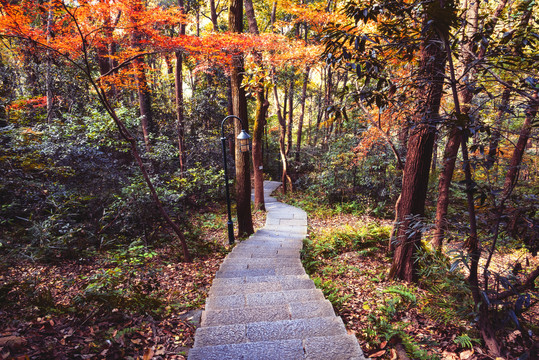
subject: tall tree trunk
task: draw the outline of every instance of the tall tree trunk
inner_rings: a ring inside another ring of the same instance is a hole
[[[251,188],[249,164],[249,153],[242,153],[237,143],[235,150],[236,174],[236,191],[237,209],[238,233],[240,236],[252,234],[254,232],[252,219],[251,206]],[[233,114],[239,117],[243,120],[245,126],[245,130],[248,130],[247,103],[244,89],[242,87],[242,74],[244,73],[243,58],[241,54],[233,57],[233,63],[230,76],[231,82],[231,93]],[[243,0],[229,0],[229,31],[236,33],[242,33],[243,29]],[[237,138],[243,126],[236,121],[235,124],[235,133]]]
[[[175,54],[176,60],[175,83],[175,94],[176,116],[176,123],[179,159],[179,168],[182,175],[186,169],[186,160],[185,137],[184,101],[183,94],[183,55],[181,51],[177,51]],[[183,13],[187,12],[184,6],[184,0],[178,0],[178,4]],[[180,24],[180,36],[185,36],[186,28],[184,24]]]
[[[491,169],[495,162],[496,163],[499,140],[501,136],[500,128],[501,128],[505,115],[509,112],[509,103],[511,91],[510,87],[505,87],[502,96],[501,102],[498,109],[494,125],[491,129],[491,135],[489,141],[489,147],[487,156],[486,161],[486,165],[487,169]]]
[[[539,97],[538,92],[535,92],[532,99],[529,100],[524,123],[520,131],[519,137],[511,158],[504,182],[504,189],[502,193],[502,198],[508,198],[513,189],[516,184],[520,167],[527,144],[531,134],[532,126],[534,120],[537,114],[539,105]]]
[[[396,278],[411,282],[417,279],[414,256],[421,239],[421,222],[424,215],[425,205],[433,146],[439,113],[440,102],[442,97],[446,62],[447,58],[443,45],[443,39],[449,35],[449,25],[437,23],[431,17],[433,13],[431,6],[440,6],[444,11],[449,11],[445,1],[430,3],[424,11],[422,26],[426,35],[422,42],[420,52],[420,60],[417,78],[418,85],[416,93],[418,103],[414,123],[415,127],[412,131],[408,143],[406,160],[403,175],[401,197],[398,212],[396,247],[390,274],[390,278]]]
[[[215,0],[210,0],[210,16],[214,31],[218,32],[218,16],[217,14]]]
[[[275,32],[275,25],[276,17],[277,3],[275,0],[272,5],[272,10],[270,18],[270,23],[272,32]]]
[[[54,117],[53,108],[53,89],[52,91],[53,84],[51,71],[52,63],[50,56],[51,55],[49,50],[47,50],[46,71],[46,92],[47,104],[46,102],[47,108],[47,122],[51,122],[52,118]],[[53,21],[53,10],[51,6],[48,11],[47,20],[47,44],[49,43],[52,37],[51,29]]]
[[[287,124],[286,143],[286,155],[288,156],[290,151],[292,147],[292,138],[293,116],[293,110],[294,88],[294,80],[293,77],[290,81],[290,86],[288,102],[289,104],[288,120]]]
[[[298,163],[300,160],[301,145],[302,139],[303,123],[305,111],[306,96],[309,77],[310,67],[306,67],[304,75],[302,90],[301,101],[301,112],[298,121],[298,125],[296,141],[296,148],[295,159]]]
[[[264,129],[266,121],[266,115],[269,104],[265,95],[265,88],[262,80],[256,87],[256,112],[253,127],[252,154],[254,182],[254,209],[265,210],[264,194],[263,181],[264,183],[263,162],[263,154],[262,150]],[[249,26],[249,32],[258,36],[259,31],[256,19],[252,0],[244,0],[245,8]],[[258,66],[263,70],[262,55],[258,52],[254,52],[254,60]]]
[[[145,72],[145,64],[143,58],[137,57],[133,62],[133,66],[135,70],[135,75],[141,120],[141,125],[145,144],[147,152],[151,150],[150,138],[150,134],[155,134],[157,129],[152,114],[151,101],[151,97]],[[133,28],[132,42],[132,46],[135,50],[139,50],[142,42],[142,35],[136,27],[134,30]],[[142,10],[143,4],[141,0],[137,0],[133,5],[133,12],[137,12]]]
[[[155,134],[156,132],[154,120],[152,115],[151,98],[147,83],[144,66],[144,62],[141,58],[134,59],[134,66],[136,70],[136,77],[137,91],[139,103],[139,107],[141,118],[141,123],[145,145],[147,152],[151,150],[150,134]]]
[[[286,138],[286,120],[284,115],[281,110],[281,106],[279,100],[277,87],[274,81],[274,92],[275,102],[277,109],[277,115],[280,126],[279,147],[280,154],[281,158],[282,168],[282,172],[281,181],[283,185],[282,188],[283,193],[286,194],[287,190],[287,181],[292,188],[292,182],[288,175],[288,160],[286,154],[285,144]]]
[[[444,152],[442,164],[442,169],[439,176],[438,191],[438,197],[434,232],[433,236],[432,243],[435,248],[440,249],[442,245],[445,232],[447,211],[449,203],[450,187],[462,134],[459,128],[467,124],[457,124],[457,126],[452,126],[449,132],[447,143]],[[467,74],[468,82],[467,86],[462,86],[459,92],[459,97],[462,104],[462,112],[467,118],[470,108],[470,104],[473,97],[473,92],[476,69],[472,67],[473,62],[478,58],[482,59],[487,49],[488,43],[482,42],[481,48],[478,55],[475,54],[474,47],[474,38],[478,30],[478,20],[479,0],[472,0],[471,6],[467,10],[466,14],[468,26],[466,30],[466,37],[463,48],[461,62],[462,75]],[[508,0],[501,0],[491,19],[492,32],[499,16],[506,4]]]

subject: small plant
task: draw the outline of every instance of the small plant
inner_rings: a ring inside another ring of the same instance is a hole
[[[473,349],[473,342],[477,343],[481,342],[477,339],[472,338],[467,334],[463,334],[458,336],[453,339],[453,342],[462,348],[466,348]]]
[[[324,294],[327,300],[331,302],[334,307],[338,310],[342,308],[343,304],[353,295],[347,294],[343,295],[339,287],[330,280],[323,281],[320,277],[314,277],[313,280],[317,288],[321,289]]]
[[[160,304],[159,300],[151,296],[152,292],[158,289],[158,282],[156,278],[156,269],[151,268],[151,259],[157,255],[156,253],[147,249],[140,240],[134,242],[126,249],[120,249],[113,253],[111,263],[116,266],[110,268],[102,269],[90,276],[82,276],[81,278],[88,281],[82,297],[76,300],[80,303],[85,300],[96,303],[105,309],[122,308],[135,308],[150,311],[154,311],[158,309]]]

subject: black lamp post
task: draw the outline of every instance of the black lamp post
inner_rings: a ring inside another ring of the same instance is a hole
[[[241,152],[247,152],[250,150],[250,146],[249,141],[251,137],[244,129],[245,127],[243,121],[238,117],[234,115],[229,115],[222,120],[221,127],[221,138],[223,157],[224,174],[226,194],[227,205],[228,221],[227,223],[228,227],[228,234],[229,244],[233,245],[234,241],[234,235],[233,224],[231,216],[231,208],[229,187],[228,178],[227,168],[226,147],[226,138],[224,134],[224,125],[227,120],[231,119],[235,119],[239,120],[242,126],[242,130],[241,131],[237,138]]]

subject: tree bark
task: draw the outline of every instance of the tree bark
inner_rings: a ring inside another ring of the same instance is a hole
[[[145,64],[143,58],[139,57],[133,60],[133,66],[135,70],[135,75],[141,120],[141,124],[146,150],[151,152],[150,134],[154,134],[157,132],[156,125],[153,118],[151,104],[151,97],[145,73]],[[135,50],[139,50],[142,39],[142,35],[135,26],[133,30],[132,41],[132,45]],[[138,0],[133,5],[133,12],[141,11],[143,6],[142,1]]]
[[[218,32],[218,16],[217,14],[215,0],[210,0],[210,16],[213,27],[214,32]]]
[[[277,87],[274,81],[274,92],[275,102],[277,109],[277,115],[280,126],[279,147],[282,166],[282,172],[281,181],[283,185],[282,188],[283,193],[286,194],[287,190],[287,182],[289,182],[291,188],[292,186],[292,182],[288,175],[288,160],[286,154],[286,143],[285,145],[286,137],[286,119],[281,110],[281,106],[279,101]]]
[[[434,30],[431,25],[435,19],[431,18],[433,12],[430,6],[439,6],[445,11],[449,13],[445,1],[432,3],[424,10],[423,25],[425,37],[422,41],[420,52],[420,60],[417,78],[418,85],[416,93],[418,103],[416,113],[413,120],[415,125],[408,142],[407,155],[403,175],[401,197],[398,212],[399,217],[396,225],[397,242],[390,274],[391,278],[400,279],[411,282],[417,280],[414,255],[421,239],[421,221],[424,214],[433,145],[436,131],[436,126],[439,116],[439,110],[443,89],[446,62],[447,58],[443,45],[443,39],[449,34],[449,25],[436,24]]]
[[[176,51],[175,54],[176,59],[175,84],[175,94],[176,116],[176,123],[179,159],[179,168],[182,175],[186,169],[186,160],[185,137],[184,101],[183,94],[183,55],[181,51]],[[184,6],[184,0],[178,0],[178,4],[183,13],[187,12]],[[180,24],[180,36],[184,36],[186,32],[186,28],[184,24]]]
[[[509,111],[509,103],[511,91],[510,87],[505,87],[502,95],[502,99],[499,107],[497,113],[493,128],[491,128],[491,136],[489,140],[489,147],[486,162],[486,168],[490,170],[496,161],[498,146],[501,135],[500,129],[505,116]]]
[[[302,90],[301,101],[301,112],[298,121],[298,125],[296,141],[296,146],[295,161],[298,162],[300,161],[300,156],[302,139],[303,123],[305,111],[306,96],[309,77],[310,67],[306,67],[304,75]]]
[[[235,150],[236,174],[236,192],[237,210],[238,232],[239,236],[250,235],[254,232],[251,209],[251,188],[249,164],[249,153],[242,153],[237,143]],[[242,54],[233,57],[233,64],[230,77],[232,104],[233,114],[239,117],[243,120],[246,132],[248,128],[247,103],[244,89],[241,87],[244,70]],[[229,31],[236,33],[243,33],[243,0],[229,0]],[[238,122],[235,122],[235,133],[237,137],[242,129],[242,125]]]
[[[50,56],[51,55],[49,50],[47,50],[46,69],[46,80],[47,116],[47,121],[49,124],[54,116],[53,103],[53,84],[51,71],[52,63]],[[53,12],[51,6],[48,11],[46,28],[47,34],[47,44],[49,43],[52,37],[51,29],[53,22]]]
[[[262,79],[256,89],[256,112],[253,126],[252,153],[254,184],[254,209],[265,210],[264,192],[263,183],[264,179],[263,166],[263,154],[262,150],[264,129],[266,121],[266,115],[269,104],[264,93],[265,87]],[[249,26],[249,32],[258,36],[259,31],[256,19],[252,0],[244,0],[245,8]],[[257,65],[263,69],[262,56],[259,52],[254,52],[254,59]]]
[[[439,176],[437,209],[436,211],[435,228],[433,236],[432,243],[435,248],[440,249],[442,245],[445,232],[447,211],[450,197],[450,186],[454,170],[462,135],[458,127],[462,127],[466,125],[460,123],[450,129],[446,146],[444,150],[442,169]],[[482,42],[478,55],[474,49],[474,37],[478,30],[478,19],[479,1],[472,0],[472,4],[467,10],[466,16],[468,26],[464,43],[461,60],[462,77],[467,74],[467,84],[461,87],[459,94],[459,98],[462,105],[462,113],[467,119],[470,109],[470,104],[473,97],[474,82],[476,70],[472,65],[476,60],[476,58],[483,59],[489,42]],[[508,0],[501,0],[490,21],[493,30],[498,18]]]
[[[286,143],[286,156],[288,156],[292,147],[292,138],[293,116],[293,110],[294,88],[294,81],[293,77],[290,81],[290,87],[288,101],[289,105],[288,120],[287,124]]]

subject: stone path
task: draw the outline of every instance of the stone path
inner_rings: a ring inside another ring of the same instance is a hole
[[[258,231],[247,240],[237,244],[221,265],[210,290],[202,317],[201,326],[196,330],[194,347],[189,352],[188,360],[226,360],[230,359],[257,360],[346,360],[364,360],[362,352],[354,335],[348,335],[341,318],[336,316],[330,302],[325,299],[322,292],[315,288],[313,281],[307,276],[300,260],[300,250],[307,233],[307,216],[303,210],[279,202],[269,196],[281,183],[268,181],[263,184],[267,214],[266,226]]]

